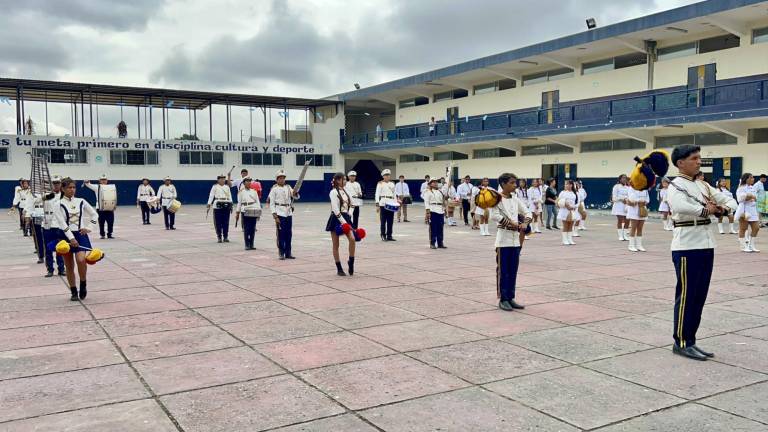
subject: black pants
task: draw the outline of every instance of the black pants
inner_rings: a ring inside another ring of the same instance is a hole
[[[440,214],[435,212],[430,212],[429,234],[430,242],[430,246],[443,246],[444,222],[444,214]]]
[[[150,209],[148,203],[145,201],[140,201],[140,205],[142,217],[142,220],[144,224],[149,224],[150,222]]]
[[[228,239],[228,234],[230,218],[230,209],[224,208],[222,209],[214,209],[214,222],[216,233],[218,239]]]
[[[244,238],[245,247],[250,248],[254,248],[254,242],[256,223],[258,219],[256,217],[252,217],[242,216],[242,223]]]
[[[38,258],[42,260],[45,255],[45,249],[43,233],[42,226],[37,224],[32,223],[30,222],[33,232],[34,238],[36,244],[37,254]]]
[[[360,207],[355,207],[353,208],[352,217],[352,224],[351,224],[353,228],[357,229],[359,227],[358,226]]]
[[[683,348],[694,345],[696,341],[696,334],[700,324],[702,312],[708,293],[714,259],[714,249],[700,249],[696,250],[672,251],[672,258],[675,268],[677,279],[675,294],[674,327],[673,337],[676,344]]]
[[[53,272],[53,265],[54,259],[53,255],[55,251],[55,246],[58,241],[59,240],[64,237],[60,230],[56,229],[43,229],[43,236],[45,247],[45,261],[46,267],[49,272]],[[63,273],[64,267],[63,259],[61,255],[56,254],[56,258],[55,259],[59,273]]]
[[[383,207],[379,207],[380,221],[380,230],[381,236],[391,240],[392,237],[394,216],[394,212],[387,210]]]
[[[285,257],[292,256],[291,252],[292,244],[292,216],[284,217],[278,215],[280,226],[277,233],[277,244],[280,255]]]
[[[462,199],[462,208],[463,218],[466,226],[470,223],[469,222],[470,202],[469,199]]]
[[[496,249],[497,271],[497,296],[500,301],[507,301],[515,299],[516,279],[518,271],[521,247],[500,247]]]
[[[170,212],[167,207],[163,207],[163,213],[165,226],[167,229],[172,228],[174,228],[175,220],[175,214],[174,212]]]
[[[105,223],[107,228],[106,234],[111,237],[113,233],[114,217],[114,211],[108,211],[98,210],[98,219],[100,234],[101,238],[105,236]]]

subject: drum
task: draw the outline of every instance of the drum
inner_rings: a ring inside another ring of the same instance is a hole
[[[462,206],[461,205],[461,203],[460,198],[456,198],[454,199],[448,199],[447,202],[448,207],[454,208]]]
[[[385,204],[384,209],[393,212],[398,212],[400,208],[400,204],[395,200],[393,199],[385,202]]]
[[[241,212],[244,217],[249,217],[260,218],[262,214],[262,209],[258,207],[248,207],[243,209],[242,210]]]
[[[402,198],[402,204],[412,204],[413,202],[411,195],[404,195]]]
[[[105,185],[99,185],[99,209],[103,211],[114,211],[116,207],[117,203],[117,195],[116,186],[112,184]]]
[[[180,209],[181,205],[180,201],[176,200],[172,200],[168,207],[168,211],[172,213],[175,213]]]
[[[223,201],[217,201],[216,204],[216,208],[218,209],[222,209],[231,210],[233,204],[231,203],[233,202]]]

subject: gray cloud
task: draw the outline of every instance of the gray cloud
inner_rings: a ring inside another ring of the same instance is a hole
[[[113,0],[26,0],[22,1],[14,0],[0,0],[0,8],[6,15],[6,19],[21,15],[26,14],[51,18],[53,22],[58,24],[73,23],[95,28],[122,31],[144,29],[150,19],[165,3],[161,0],[131,0],[127,1]],[[33,27],[37,30],[41,28],[37,26]]]

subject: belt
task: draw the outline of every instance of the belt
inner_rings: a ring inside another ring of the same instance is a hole
[[[674,227],[689,227],[703,225],[707,225],[711,223],[711,219],[702,219],[698,220],[688,221],[677,222],[673,222]]]
[[[286,204],[274,203],[274,205],[279,206],[289,207],[290,205],[291,204]]]
[[[395,197],[393,196],[380,196],[380,198],[385,198],[392,199]]]

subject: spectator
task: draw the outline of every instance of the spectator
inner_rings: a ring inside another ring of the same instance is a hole
[[[376,128],[376,138],[377,142],[383,141],[383,131],[380,123],[377,123]]]
[[[434,116],[433,118],[432,116],[429,122],[429,135],[431,136],[435,136],[436,134],[436,124]]]
[[[545,204],[547,215],[546,228],[550,230],[554,228],[555,230],[560,229],[557,225],[556,201],[558,196],[557,187],[557,180],[551,177],[548,181],[548,186],[545,193]],[[552,221],[555,224],[551,224]]]
[[[768,213],[768,198],[766,195],[766,191],[768,176],[765,174],[761,174],[758,181],[755,182],[754,187],[756,191],[757,195],[757,199],[758,211],[760,217],[765,217]],[[764,227],[768,226],[768,223],[762,223],[763,228]]]

